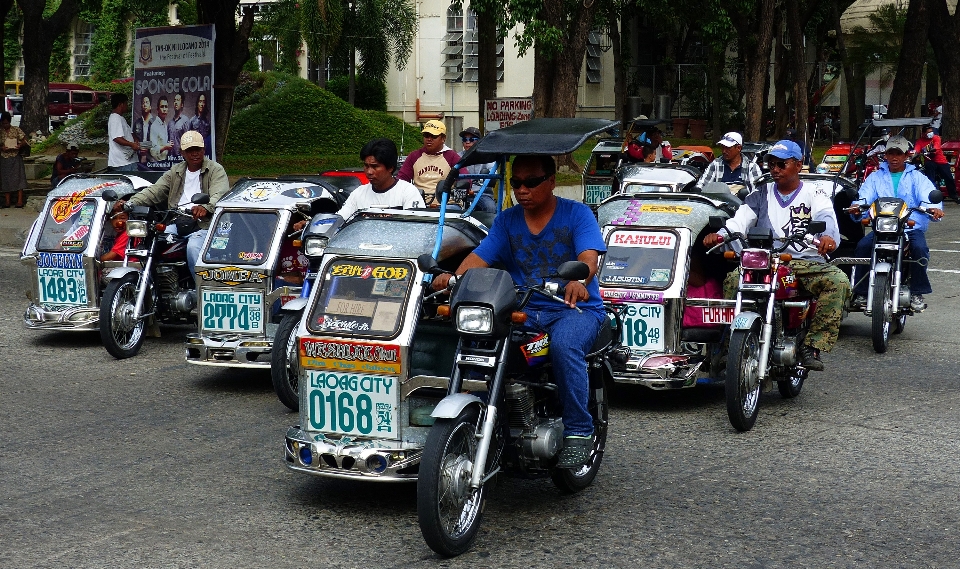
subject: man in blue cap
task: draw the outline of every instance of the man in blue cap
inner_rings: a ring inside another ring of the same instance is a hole
[[[795,244],[786,250],[794,256],[790,266],[801,287],[817,298],[817,306],[810,328],[799,353],[801,365],[812,371],[822,371],[824,367],[820,357],[820,351],[830,351],[837,339],[844,304],[850,296],[850,284],[845,274],[835,266],[826,264],[825,256],[835,250],[840,238],[837,221],[830,198],[811,185],[805,187],[799,176],[803,157],[801,148],[791,140],[780,140],[770,149],[765,159],[774,181],[759,187],[747,197],[734,216],[725,225],[730,231],[746,234],[751,226],[771,228],[775,241],[804,230],[810,221],[823,220],[827,226],[816,245]],[[732,271],[723,284],[728,298],[733,298],[738,278],[738,271]],[[705,236],[704,244],[710,247],[722,241],[727,230]]]

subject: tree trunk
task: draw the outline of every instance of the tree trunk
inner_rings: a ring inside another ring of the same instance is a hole
[[[4,46],[5,34],[5,27],[3,24],[6,20],[9,13],[14,4],[14,0],[0,0],[0,47]],[[5,69],[5,65],[4,50],[0,48],[0,73]],[[6,79],[5,73],[3,78]]]
[[[737,32],[739,48],[743,53],[745,65],[745,123],[744,136],[745,140],[756,140],[760,138],[764,112],[765,95],[764,90],[767,80],[770,51],[774,34],[774,10],[777,0],[756,0],[751,9],[742,11],[734,4],[725,7]]]
[[[623,61],[620,28],[620,15],[615,11],[611,11],[608,20],[609,37],[611,42],[613,59],[614,73],[614,108],[615,118],[624,124],[627,117],[626,100],[626,76]]]
[[[486,133],[484,120],[486,101],[497,97],[497,22],[496,13],[492,7],[477,2],[471,4],[477,12],[478,58],[478,91],[479,127],[482,133]]]
[[[840,10],[838,6],[838,0],[831,0],[831,15],[837,39],[837,46],[843,69],[843,80],[846,84],[848,110],[841,128],[841,136],[848,139],[856,137],[856,129],[862,120],[864,105],[864,89],[860,88],[864,80],[857,68],[850,64],[843,36],[840,20]]]
[[[724,117],[722,117],[721,86],[722,74],[724,69],[723,62],[724,54],[708,46],[707,57],[707,73],[709,88],[711,106],[712,124],[712,131],[715,138],[719,138],[724,130]]]
[[[808,133],[808,99],[803,27],[800,11],[800,2],[797,0],[785,2],[785,9],[788,33],[790,37],[791,46],[789,59],[791,64],[792,72],[796,118],[796,140],[802,143],[807,150],[811,147],[811,133]]]
[[[244,65],[250,56],[248,40],[255,19],[251,6],[244,7],[242,17],[238,26],[235,16],[240,0],[199,0],[197,6],[199,24],[214,24],[216,33],[215,46],[214,82],[215,120],[215,149],[217,158],[223,156],[233,105],[235,88]]]
[[[539,49],[535,53],[534,98],[535,117],[575,117],[576,105],[580,75],[583,64],[588,35],[593,23],[594,16],[598,3],[592,1],[587,8],[579,2],[575,11],[564,18],[565,8],[563,0],[546,0],[544,4],[544,20],[549,24],[563,31],[565,38],[562,49],[553,55]]]
[[[930,0],[911,0],[908,5],[903,40],[888,108],[888,115],[892,117],[909,117],[914,115],[918,95],[922,86],[923,66],[927,53],[927,40],[930,11],[928,4]]]
[[[49,77],[49,65],[53,44],[56,38],[66,30],[79,10],[76,0],[62,0],[57,10],[47,18],[43,18],[44,3],[31,0],[17,0],[23,15],[23,39],[22,50],[25,70],[24,81],[24,106],[21,127],[27,133],[39,130],[47,134],[48,126],[47,101]]]
[[[774,77],[774,94],[775,100],[774,107],[777,111],[774,117],[774,127],[773,134],[775,139],[782,139],[785,135],[789,120],[788,102],[789,69],[787,63],[787,55],[786,50],[780,42],[775,42],[773,47],[775,64]],[[762,136],[766,136],[767,132],[762,132]],[[766,123],[761,126],[766,129]]]
[[[960,52],[956,49],[960,41],[960,11],[956,11],[950,16],[945,0],[935,0],[930,3],[930,25],[928,37],[933,48],[941,78],[943,90],[943,102],[944,110],[940,135],[943,140],[957,137],[960,133],[960,100]]]

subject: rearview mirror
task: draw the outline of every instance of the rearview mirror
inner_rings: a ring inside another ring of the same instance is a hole
[[[725,218],[721,216],[709,216],[709,227],[715,231],[724,228],[725,224]]]
[[[422,271],[429,274],[438,274],[442,272],[439,269],[437,261],[429,254],[423,254],[417,257],[417,266]]]
[[[826,222],[822,220],[818,220],[814,221],[810,221],[807,227],[807,232],[810,234],[818,234],[823,233],[826,229]]]
[[[929,203],[934,204],[939,203],[943,201],[943,194],[941,190],[935,189],[929,193],[928,199]]]
[[[557,274],[563,279],[572,281],[575,280],[582,280],[587,278],[590,272],[589,268],[585,263],[578,261],[570,261],[562,263],[559,267]]]
[[[198,205],[202,205],[210,203],[210,195],[203,193],[195,193],[191,198],[191,203]]]
[[[745,199],[749,193],[749,189],[745,186],[738,191],[736,195],[741,201],[745,200]]]
[[[118,197],[115,191],[111,189],[107,189],[102,192],[101,196],[104,200],[109,201],[117,201]]]

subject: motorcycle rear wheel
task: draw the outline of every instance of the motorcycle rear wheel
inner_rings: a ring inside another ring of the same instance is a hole
[[[789,373],[790,375],[785,379],[777,381],[778,389],[782,397],[789,399],[798,396],[800,393],[804,382],[809,371],[804,368],[794,366]]]
[[[758,414],[761,386],[759,365],[760,347],[758,329],[755,327],[749,330],[735,330],[731,335],[726,373],[725,388],[728,417],[733,427],[740,432],[748,431],[753,427]]]
[[[302,319],[303,310],[284,314],[273,340],[271,359],[271,377],[275,392],[282,403],[293,411],[299,411],[299,356],[294,332]]]
[[[609,383],[601,378],[599,387],[591,386],[588,407],[593,418],[594,428],[594,444],[589,461],[577,470],[554,468],[551,472],[551,478],[557,488],[568,494],[576,493],[592,484],[598,473],[603,456],[607,434],[609,402]]]
[[[422,454],[417,484],[417,509],[420,528],[427,545],[435,552],[445,557],[457,556],[468,550],[476,537],[481,521],[485,495],[485,485],[473,492],[468,486],[476,458],[479,414],[477,407],[471,406],[464,410],[454,419],[437,419],[431,428]]]
[[[118,359],[126,359],[137,355],[144,340],[144,317],[134,320],[133,316],[137,295],[138,273],[128,273],[122,277],[111,281],[104,292],[100,305],[99,329],[102,342],[106,350],[114,357]]]
[[[906,321],[907,315],[903,311],[898,315],[896,315],[893,324],[893,328],[892,332],[895,334],[901,334],[905,328]]]
[[[888,274],[880,273],[875,275],[872,308],[872,342],[876,353],[883,353],[887,352],[892,317],[891,313],[892,303],[890,296],[890,278]]]

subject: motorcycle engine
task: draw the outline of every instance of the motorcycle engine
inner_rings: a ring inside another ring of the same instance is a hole
[[[519,431],[520,449],[522,457],[529,460],[548,460],[558,453],[562,444],[563,432],[562,419],[555,417],[544,418],[538,416],[535,409],[535,390],[527,385],[507,384],[505,394],[505,399],[508,409],[508,421],[511,431]]]
[[[196,292],[191,290],[179,290],[178,279],[178,273],[176,267],[170,266],[160,266],[157,268],[155,281],[158,294],[164,301],[172,313],[187,313],[196,307]]]
[[[911,293],[909,287],[901,284],[899,295],[899,301],[898,306],[902,309],[910,306],[910,299]]]
[[[797,362],[797,345],[795,338],[782,338],[783,346],[775,345],[772,349],[770,355],[771,364],[782,366],[794,366]]]

